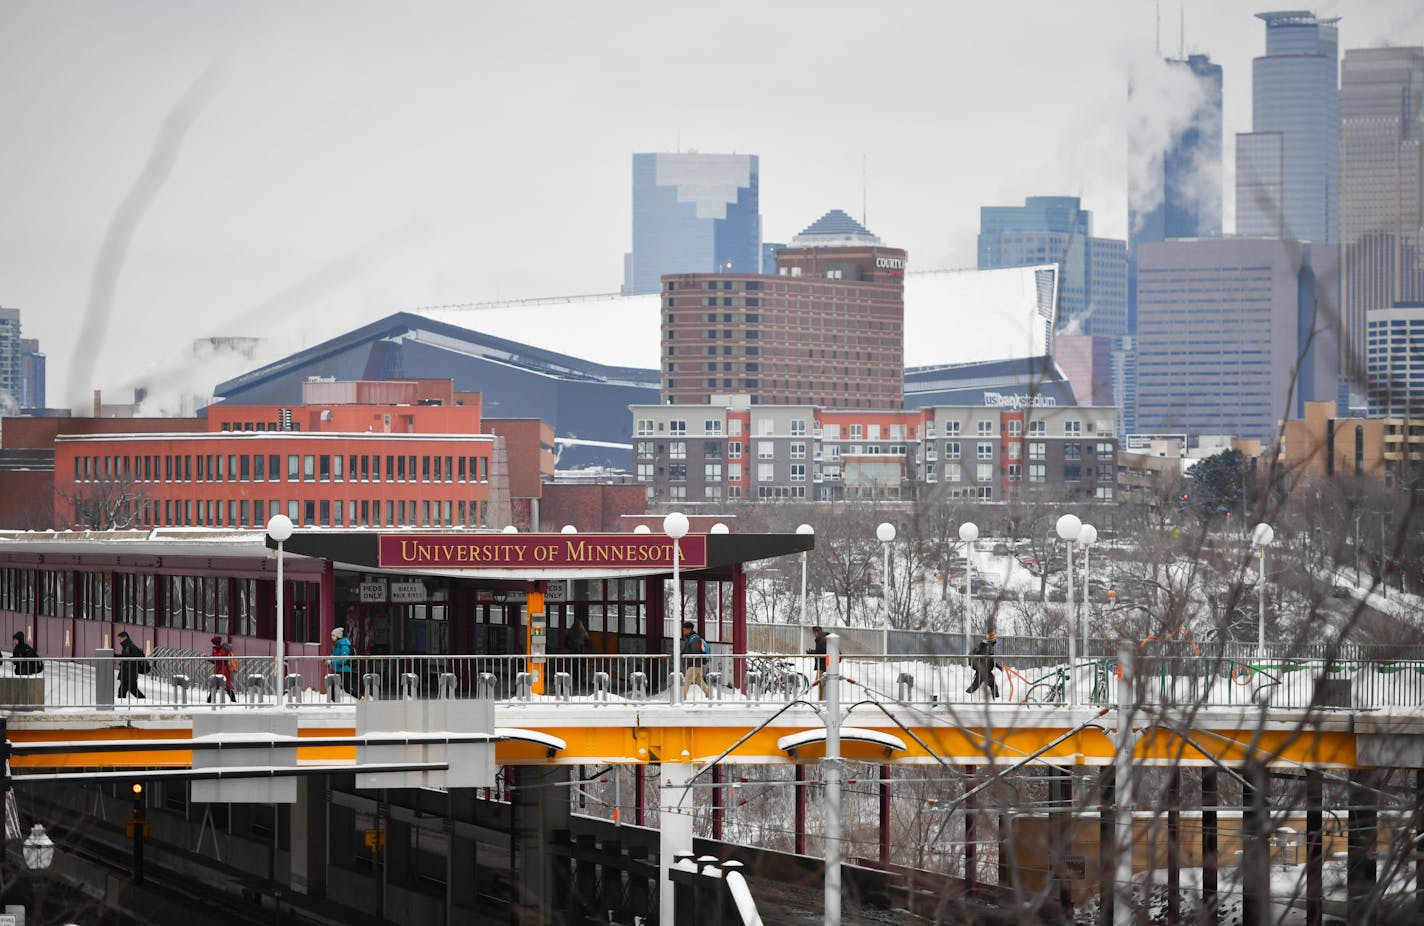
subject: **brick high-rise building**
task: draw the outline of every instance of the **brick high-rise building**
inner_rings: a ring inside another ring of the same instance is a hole
[[[677,405],[707,404],[714,395],[747,394],[753,404],[806,404],[832,408],[901,408],[903,399],[904,250],[887,247],[842,211],[832,210],[777,252],[777,275],[709,273],[667,275],[662,278],[662,402]]]

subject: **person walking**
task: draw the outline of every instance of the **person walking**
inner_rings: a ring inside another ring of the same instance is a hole
[[[143,652],[131,639],[127,631],[121,631],[117,637],[120,647],[118,655],[119,662],[118,673],[119,685],[118,698],[130,697],[144,700],[145,696],[138,686],[138,676],[147,671],[147,661]]]
[[[39,659],[37,651],[27,642],[23,631],[18,631],[13,636],[15,645],[12,651],[12,656],[14,660],[14,674],[19,675],[32,675],[41,673],[43,669],[43,662]]]
[[[993,675],[994,670],[1001,668],[994,658],[994,651],[998,636],[991,630],[976,648],[970,658],[969,663],[974,671],[973,681],[965,692],[972,695],[983,685],[993,699],[997,699],[999,695],[998,687]]]
[[[812,630],[813,636],[813,646],[805,652],[814,656],[813,664],[816,675],[812,685],[818,689],[818,697],[824,697],[823,685],[827,664],[827,632],[819,626],[814,626]]]
[[[355,696],[353,688],[351,657],[354,653],[354,648],[350,639],[345,634],[343,627],[335,627],[331,632],[332,648],[329,664],[333,672],[338,675],[342,689],[349,695]]]
[[[706,698],[711,699],[710,689],[703,677],[703,669],[708,659],[709,647],[705,640],[695,632],[694,625],[690,620],[682,624],[682,652],[685,671],[685,678],[682,695],[684,702],[694,684],[700,688]]]
[[[213,659],[213,675],[222,677],[224,691],[231,702],[236,702],[232,680],[232,676],[237,667],[237,662],[229,645],[225,643],[222,637],[214,635],[211,639],[212,646],[211,655]],[[207,699],[208,704],[213,702],[213,692],[210,687]]]

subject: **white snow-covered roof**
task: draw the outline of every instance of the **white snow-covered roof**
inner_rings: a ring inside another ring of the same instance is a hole
[[[893,735],[869,729],[853,727],[841,727],[840,734],[842,741],[851,741],[867,743],[893,750],[904,751],[907,747],[902,740]],[[777,742],[778,749],[788,752],[813,743],[824,743],[827,732],[823,729],[811,729],[779,738]]]
[[[925,366],[1034,357],[1051,353],[1051,336],[1056,280],[1055,267],[1047,266],[986,270],[946,270],[907,273],[905,280],[905,366]],[[598,294],[412,309],[415,315],[609,366],[653,370],[660,369],[660,294],[629,295]]]

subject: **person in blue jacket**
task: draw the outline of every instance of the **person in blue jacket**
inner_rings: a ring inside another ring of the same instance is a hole
[[[354,696],[351,657],[354,653],[354,649],[350,639],[345,636],[343,627],[335,627],[331,632],[332,646],[329,664],[333,672],[338,675],[343,690],[348,694]]]

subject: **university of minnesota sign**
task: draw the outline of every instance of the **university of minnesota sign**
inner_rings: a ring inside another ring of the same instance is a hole
[[[672,539],[652,534],[490,534],[486,535],[394,534],[379,537],[379,566],[383,568],[418,569],[426,568],[507,569],[641,569],[673,567]],[[678,542],[679,565],[684,568],[701,568],[707,566],[706,535],[687,535]]]

